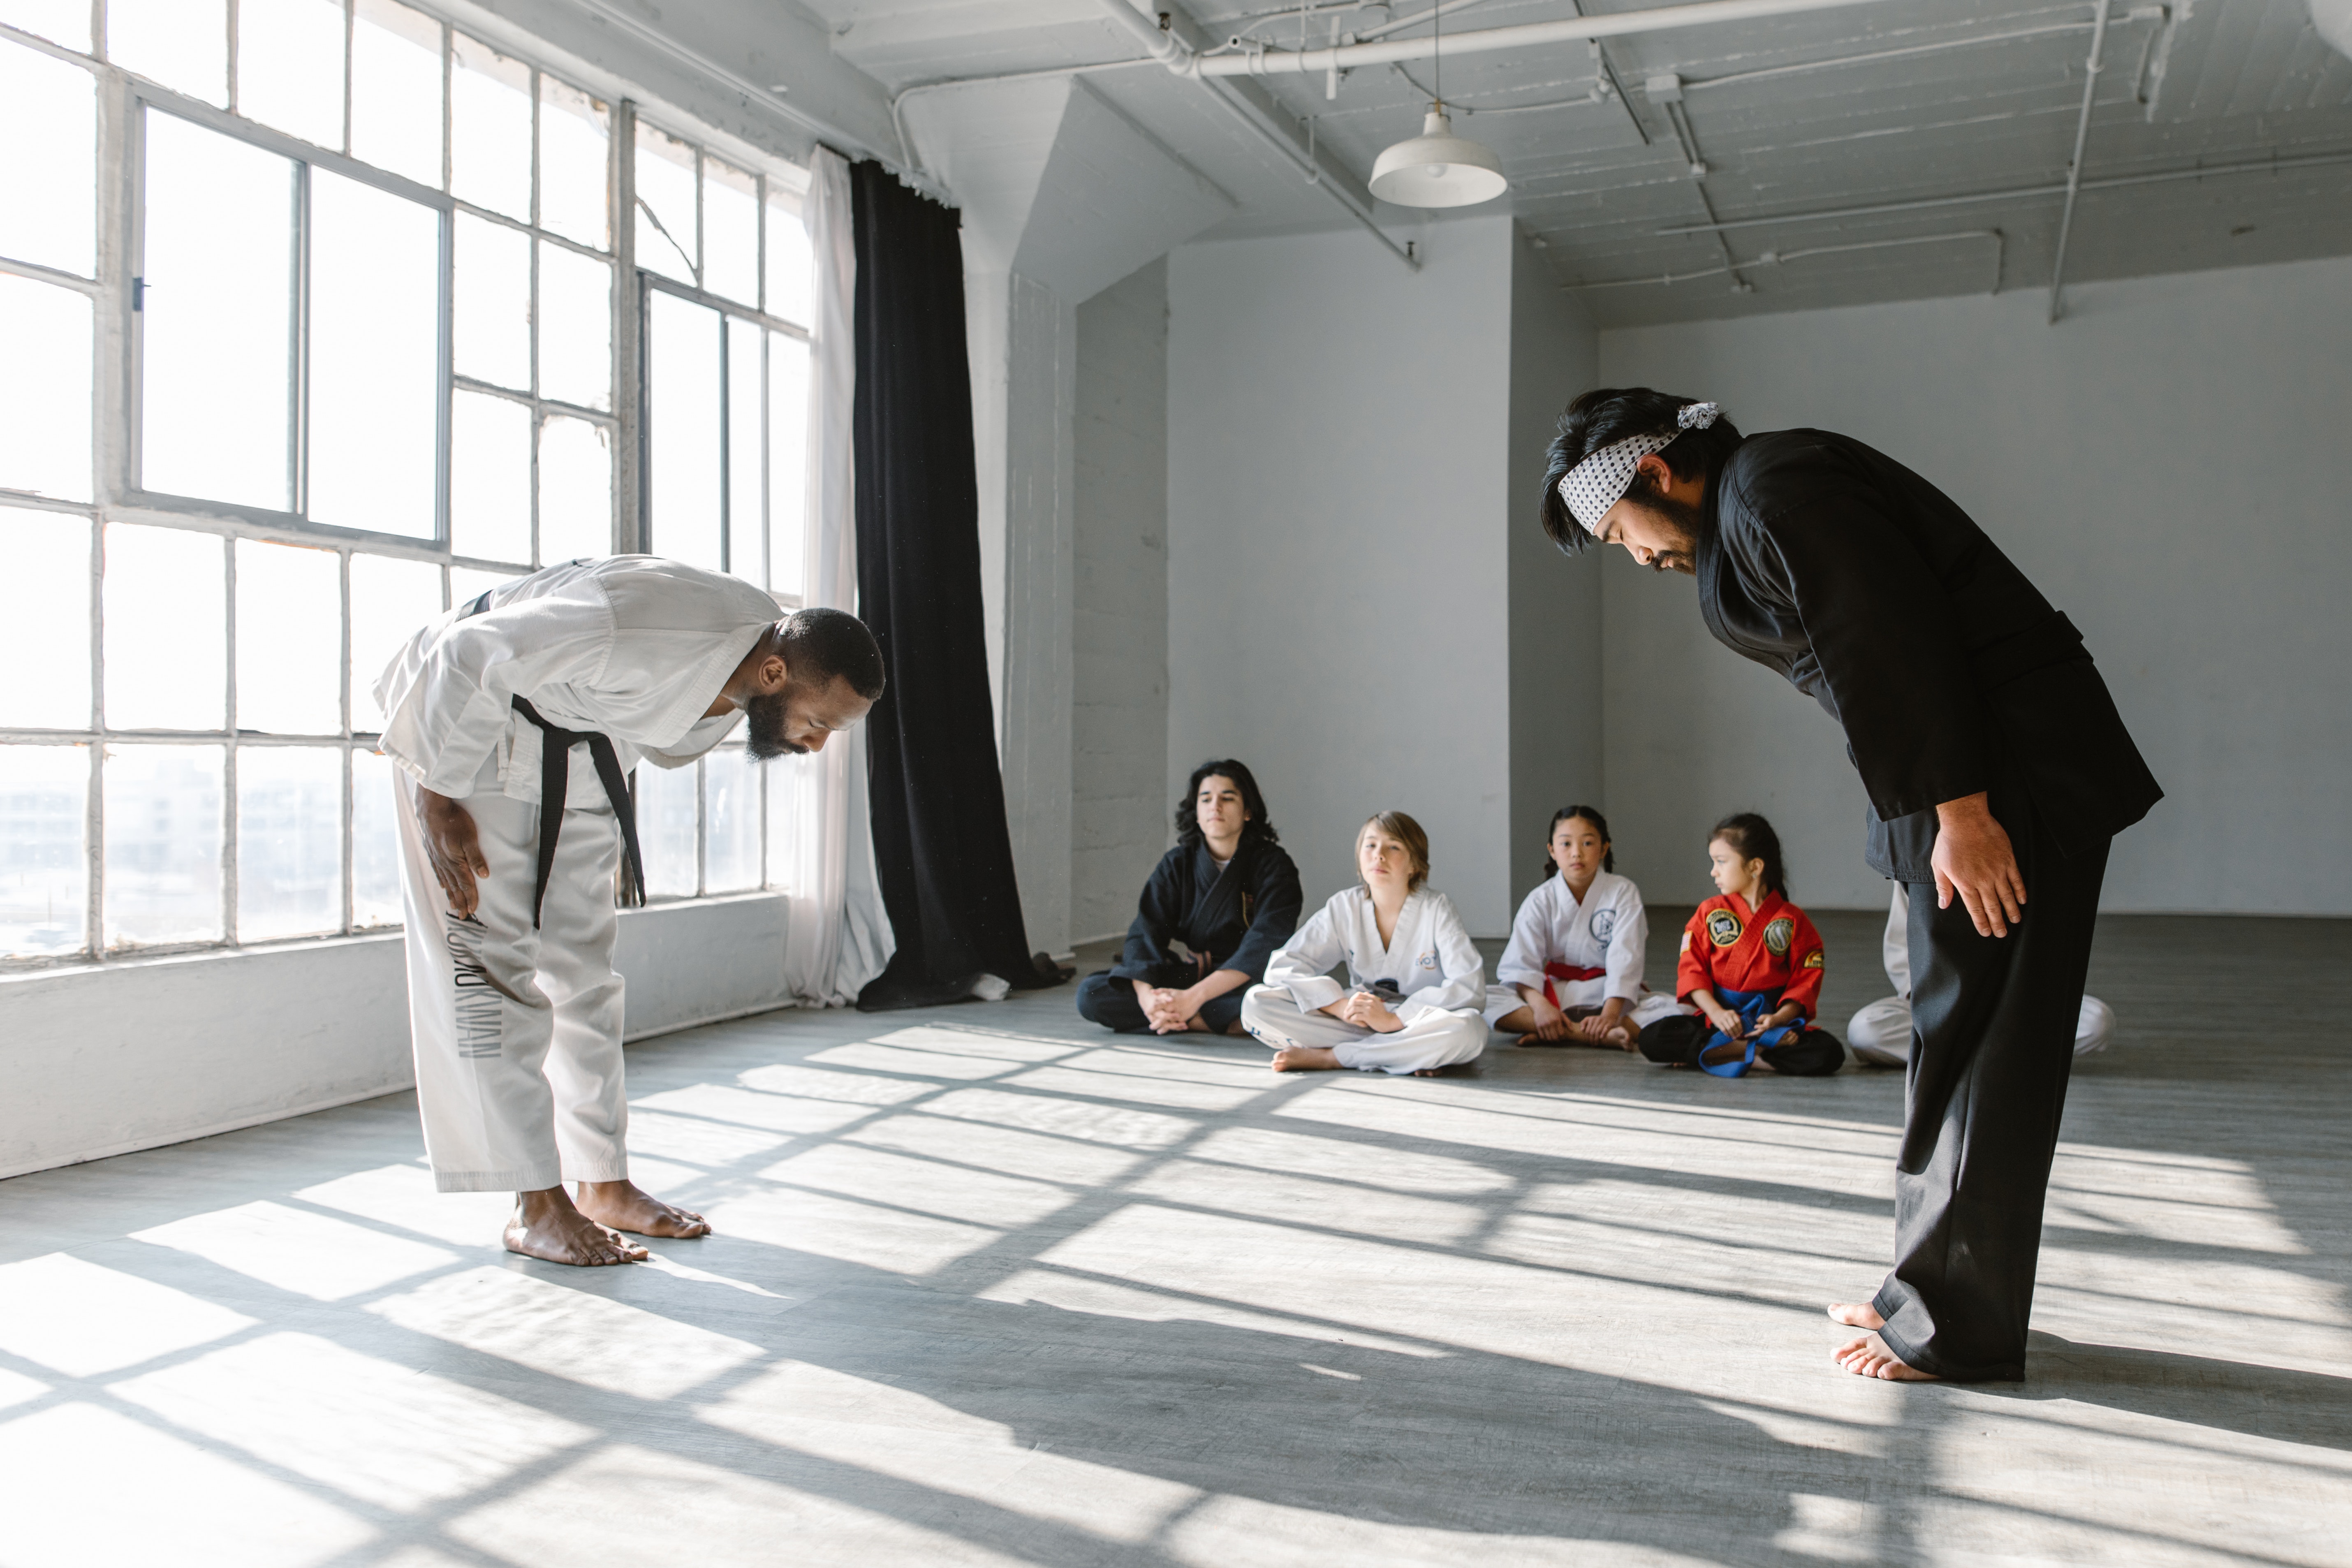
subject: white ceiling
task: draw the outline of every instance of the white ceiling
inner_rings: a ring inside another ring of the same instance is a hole
[[[1592,103],[1593,61],[1583,42],[1461,57],[1443,68],[1456,129],[1494,147],[1513,186],[1501,204],[1539,241],[1564,285],[1656,278],[1780,254],[1788,259],[1725,274],[1583,291],[1597,319],[1612,325],[1969,292],[2001,288],[2047,288],[2063,203],[2053,196],[2014,197],[1897,213],[1666,236],[1661,228],[2002,191],[2063,183],[2080,112],[2093,11],[2090,0],[1883,0],[1833,11],[1613,38],[1603,48],[1622,93]],[[2098,182],[2212,165],[2352,153],[2352,64],[2318,41],[2301,0],[2172,0],[2168,13],[2141,0],[2114,0],[2066,276],[2090,279],[2352,253],[2352,161],[2273,173],[2097,188]],[[1096,0],[803,0],[832,28],[835,55],[896,93],[916,83],[1135,58],[1140,50]],[[1092,72],[1089,85],[1239,203],[1211,237],[1351,225],[1346,214],[1220,107],[1202,85],[1151,66]],[[1425,61],[1355,71],[1328,101],[1322,77],[1263,79],[1276,103],[1360,179],[1382,146],[1417,132],[1432,75]],[[1245,29],[1272,45],[1298,47],[1300,16],[1219,0],[1181,0],[1203,34],[1218,39]],[[1576,0],[1484,0],[1447,14],[1448,33],[1574,16]],[[1696,181],[1668,111],[1643,85],[1667,71],[1685,80],[1684,115],[1708,173]],[[1351,9],[1339,25],[1360,31],[1424,12],[1428,0]],[[1382,207],[1382,223],[1401,239],[1429,232],[1428,215]],[[1335,8],[1320,0],[1305,41],[1327,44]],[[1588,0],[1588,12],[1641,11],[1649,5]]]

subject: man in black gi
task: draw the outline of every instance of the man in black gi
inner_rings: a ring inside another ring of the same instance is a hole
[[[1571,404],[1550,451],[1541,524],[1564,552],[1616,542],[1651,568],[1695,574],[1708,631],[1736,652],[1780,672],[1840,721],[1870,800],[1867,863],[1909,887],[1916,1019],[1897,1173],[1895,1264],[1872,1301],[1831,1307],[1832,1318],[1867,1331],[1835,1352],[1847,1371],[1888,1379],[2021,1379],[2048,1177],[2057,1138],[2109,840],[2161,797],[2078,633],[1955,503],[1917,475],[1854,439],[1813,429],[1742,437],[1711,405],[1637,388],[1594,390]]]

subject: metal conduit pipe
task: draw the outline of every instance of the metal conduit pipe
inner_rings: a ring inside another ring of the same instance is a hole
[[[1989,238],[1996,244],[1996,262],[1990,293],[1999,293],[2005,256],[2005,233],[1998,228],[1980,229],[1811,247],[1785,252],[1768,251],[1748,261],[1727,261],[1724,265],[1686,272],[1560,285],[1564,290],[1573,291],[1639,286],[1659,286],[1732,273],[1739,269],[1776,266],[1812,257],[1917,245]]]
[[[1448,57],[1735,22],[1872,4],[1879,0],[1700,0],[1692,4],[1471,31],[1444,33],[1442,47]],[[1386,40],[1301,50],[1268,47],[1240,54],[1161,58],[1181,73],[1207,77],[1310,75],[1422,58],[1434,52],[1433,37]],[[1120,0],[1105,0],[1116,9],[1130,11]],[[1156,35],[1157,29],[1139,16],[1136,19]]]
[[[1303,173],[1310,183],[1327,193],[1412,270],[1419,271],[1421,263],[1409,247],[1401,246],[1380,226],[1370,208],[1338,181],[1325,178],[1320,163],[1285,133],[1259,107],[1223,83],[1203,79],[1203,87],[1246,127]],[[1100,0],[1105,8],[1132,34],[1152,56],[1176,74],[1199,77],[1194,68],[1202,58],[1175,37],[1172,27],[1164,32],[1125,0]]]
[[[2095,19],[2089,56],[2085,63],[2086,77],[2072,161],[2068,170],[2064,203],[2053,261],[2048,318],[2053,326],[2062,314],[2063,271],[2072,223],[2080,189],[2083,166],[2099,76],[2104,69],[2103,52],[2109,7],[2106,0],[2095,0]]]
[[[1998,201],[2035,199],[2060,196],[2069,189],[2065,184],[2054,183],[1949,196],[1657,228],[1653,233],[1664,237],[1874,216]],[[2080,181],[2079,191],[2095,192],[2152,184],[2247,174],[2293,173],[2300,170],[2352,163],[2352,152],[2340,152]]]

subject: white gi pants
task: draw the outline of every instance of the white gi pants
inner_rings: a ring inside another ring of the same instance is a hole
[[[1319,1047],[1331,1049],[1345,1068],[1400,1074],[1469,1061],[1482,1054],[1489,1033],[1483,1014],[1475,1009],[1422,1011],[1398,1032],[1384,1034],[1363,1028],[1321,1011],[1302,1012],[1285,988],[1258,985],[1244,995],[1240,1020],[1250,1034],[1273,1048]]]
[[[417,784],[395,769],[412,1024],[419,1104],[427,1154],[439,1191],[538,1191],[573,1182],[616,1181],[627,1177],[622,1034],[625,984],[612,964],[617,925],[614,888],[621,851],[617,820],[582,745],[575,746],[561,833],[538,930],[532,924],[540,807],[499,794],[493,765],[463,805],[472,817],[490,871],[479,880],[476,916],[454,919],[424,849]]]
[[[1894,995],[1865,1005],[1849,1022],[1845,1041],[1857,1059],[1863,1062],[1900,1067],[1908,1061],[1913,1035],[1913,1012],[1907,997]],[[2073,1051],[2077,1058],[2105,1049],[2112,1037],[2115,1025],[2113,1010],[2100,999],[2086,995],[2083,1000]]]

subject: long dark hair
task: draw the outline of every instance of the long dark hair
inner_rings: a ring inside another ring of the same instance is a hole
[[[1675,433],[1679,410],[1698,400],[1638,387],[1593,389],[1574,399],[1561,417],[1549,449],[1538,518],[1545,533],[1562,552],[1573,554],[1596,545],[1597,541],[1572,514],[1559,489],[1561,479],[1591,453],[1631,437]],[[1657,454],[1678,479],[1704,474],[1710,481],[1743,437],[1729,419],[1719,416],[1709,428],[1685,430]]]
[[[1211,776],[1226,776],[1239,788],[1248,817],[1243,827],[1243,843],[1279,844],[1279,837],[1272,824],[1262,795],[1249,768],[1234,759],[1214,759],[1203,762],[1193,770],[1185,791],[1174,809],[1174,824],[1180,845],[1190,847],[1202,839],[1194,804],[1203,780]]]
[[[1744,812],[1727,816],[1711,830],[1708,842],[1720,838],[1745,859],[1763,860],[1762,882],[1767,892],[1789,898],[1780,840],[1769,822],[1759,813]]]
[[[1610,831],[1605,816],[1596,808],[1584,805],[1570,805],[1553,813],[1545,833],[1545,842],[1548,849],[1549,840],[1559,823],[1565,820],[1581,819],[1590,823],[1604,842],[1603,871],[1614,873],[1614,859]],[[1549,877],[1559,869],[1548,854],[1542,875]]]

